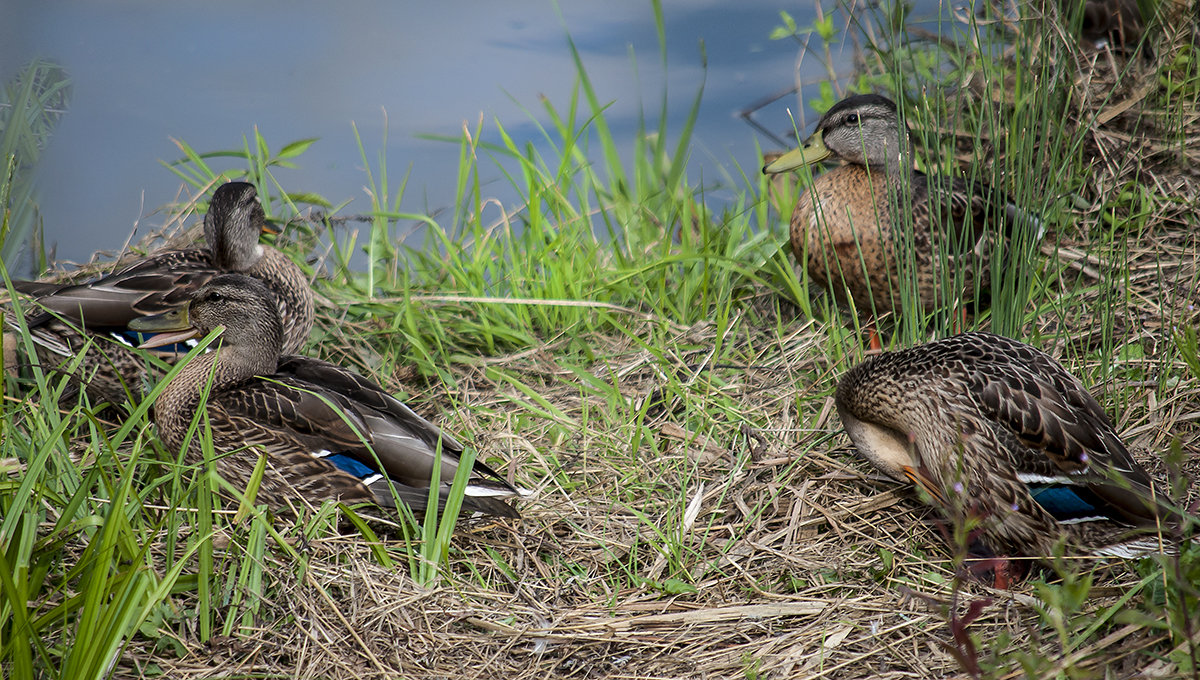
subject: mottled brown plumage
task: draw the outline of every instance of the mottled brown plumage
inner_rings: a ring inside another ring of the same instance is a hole
[[[860,454],[894,479],[923,487],[953,522],[978,521],[983,541],[996,555],[1050,557],[1058,543],[1066,542],[1068,549],[1082,554],[1128,556],[1155,550],[1163,533],[1170,542],[1176,516],[1156,501],[1150,477],[1131,457],[1102,408],[1084,387],[1049,356],[1025,344],[987,333],[969,333],[912,348],[878,355],[852,368],[839,382],[835,398],[841,420]]]
[[[1021,212],[980,184],[971,189],[961,179],[926,175],[912,169],[912,149],[906,129],[902,129],[895,103],[880,95],[855,95],[836,103],[821,119],[806,145],[764,166],[764,173],[775,174],[831,158],[845,163],[816,177],[810,190],[802,188],[791,218],[790,235],[795,258],[806,268],[811,279],[829,290],[840,302],[852,302],[858,313],[865,316],[901,311],[901,299],[918,295],[922,312],[931,313],[974,298],[976,289],[988,291],[994,220],[1004,222],[999,231],[1007,235],[1009,220]]]
[[[463,446],[366,378],[328,362],[298,355],[280,356],[283,333],[276,305],[265,287],[254,278],[232,274],[217,277],[200,289],[185,309],[133,321],[131,328],[162,333],[148,344],[177,341],[223,328],[216,350],[193,357],[180,373],[163,389],[155,403],[155,420],[161,436],[171,450],[183,450],[187,432],[200,407],[203,389],[209,389],[202,413],[209,428],[220,474],[234,485],[245,487],[261,454],[267,455],[267,471],[257,498],[281,510],[299,498],[318,503],[327,499],[392,506],[396,497],[419,513],[425,509],[439,448],[441,458],[439,495],[443,500],[457,469]],[[516,517],[516,511],[501,499],[518,493],[481,461],[476,461],[463,504],[464,511]],[[192,463],[203,460],[199,442],[193,439],[184,455]]]
[[[242,272],[265,283],[279,306],[284,324],[285,352],[296,352],[305,344],[314,319],[313,296],[306,277],[288,257],[272,247],[259,244],[259,236],[268,227],[253,184],[232,181],[219,187],[214,193],[204,220],[206,244],[203,248],[168,251],[154,255],[92,282],[64,285],[14,280],[16,290],[34,296],[38,310],[26,317],[43,366],[62,366],[93,342],[78,377],[94,398],[122,402],[127,388],[136,396],[150,377],[144,359],[113,337],[121,337],[128,323],[137,318],[180,308],[200,287],[222,272]]]

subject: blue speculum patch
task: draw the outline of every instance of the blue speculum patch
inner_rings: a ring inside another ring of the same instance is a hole
[[[1093,493],[1085,488],[1059,484],[1053,485],[1038,485],[1029,487],[1030,493],[1034,500],[1059,521],[1098,519],[1106,517],[1106,513],[1100,509],[1103,505]]]
[[[339,469],[361,479],[378,474],[378,471],[364,464],[353,457],[343,454],[333,454],[324,459],[329,461]]]

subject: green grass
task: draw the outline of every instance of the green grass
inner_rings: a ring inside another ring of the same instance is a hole
[[[684,128],[665,134],[666,110],[636,134],[632,156],[622,158],[581,60],[578,85],[567,102],[542,102],[544,154],[508,135],[505,121],[481,122],[446,145],[461,158],[454,209],[437,218],[404,210],[405,178],[390,174],[382,140],[358,140],[372,202],[361,233],[339,226],[340,209],[315,192],[290,191],[286,172],[313,140],[272,147],[258,130],[236,150],[200,154],[184,143],[171,171],[198,190],[237,175],[255,183],[270,217],[287,226],[278,244],[299,261],[328,252],[312,269],[322,303],[309,352],[357,368],[475,445],[474,452],[536,493],[514,526],[454,524],[452,516],[388,528],[328,504],[291,522],[274,522],[264,508],[213,493],[224,484],[209,467],[185,465],[157,442],[144,401],[114,427],[86,401],[58,408],[64,381],[36,370],[20,386],[8,377],[0,424],[0,668],[6,677],[242,676],[480,674],[568,676],[585,667],[595,674],[873,677],[878,674],[1085,677],[1162,662],[1168,674],[1195,677],[1199,556],[1193,545],[1176,557],[1103,565],[1072,564],[1007,596],[956,578],[954,560],[916,500],[879,481],[848,449],[828,403],[837,377],[863,355],[856,323],[792,265],[781,221],[764,200],[768,186],[755,167],[732,173],[737,198],[718,207],[687,173],[691,128],[703,90],[698,88]],[[1021,266],[1001,282],[997,305],[977,322],[1048,349],[1095,391],[1133,445],[1160,473],[1195,465],[1200,377],[1194,309],[1199,257],[1179,198],[1118,168],[1100,177],[1124,188],[1101,193],[1089,157],[1093,134],[1069,71],[1023,57],[1038,36],[1016,36],[1018,62],[1003,61],[986,27],[967,27],[983,51],[881,42],[859,84],[888,90],[903,104],[922,164],[947,173],[973,172],[1047,218],[1049,254],[1018,240]],[[1196,109],[1194,45],[1159,55],[1161,87],[1176,93],[1162,135],[1181,144],[1183,120]],[[944,94],[975,70],[988,82],[1013,77],[1012,101]],[[893,341],[900,346],[947,333],[949,318],[906,320]],[[499,209],[481,187],[498,168],[522,201]],[[718,620],[732,606],[800,607],[825,602],[821,615],[755,613]],[[427,230],[421,251],[396,243],[412,222]],[[261,656],[219,653],[228,641],[268,650]],[[903,16],[862,17],[878,36]],[[213,158],[244,161],[243,172],[215,173]],[[943,128],[961,129],[966,163],[955,161],[956,144]],[[638,627],[645,615],[692,616]],[[308,206],[327,211],[321,221],[299,219]],[[30,339],[20,326],[6,329],[26,348]]]

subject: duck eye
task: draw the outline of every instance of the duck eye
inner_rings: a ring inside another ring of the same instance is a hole
[[[855,113],[851,113],[846,116],[846,122],[848,125],[855,126],[859,125],[860,121],[859,115]]]
[[[212,291],[206,296],[209,301],[219,301],[223,300],[223,296],[220,292]]]

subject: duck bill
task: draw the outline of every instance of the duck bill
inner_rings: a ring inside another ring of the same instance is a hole
[[[821,131],[817,131],[807,141],[803,147],[796,149],[785,154],[763,167],[763,174],[777,174],[794,170],[803,166],[810,166],[830,157],[831,153],[824,143]]]
[[[156,334],[139,345],[139,349],[147,349],[184,342],[200,336],[199,331],[192,326],[186,307],[155,315],[136,318],[127,325],[130,330]]]
[[[281,232],[281,228],[265,220],[264,220],[262,225],[261,232],[262,234],[275,235],[279,234]]]

